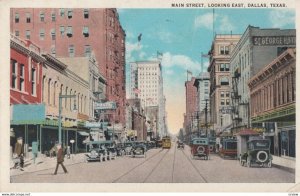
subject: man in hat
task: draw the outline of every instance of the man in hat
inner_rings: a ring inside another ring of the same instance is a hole
[[[24,152],[23,139],[22,137],[18,137],[17,140],[16,145],[15,143],[14,153],[20,160],[20,165],[22,171],[24,164]],[[14,168],[16,168],[18,164],[19,163],[15,163]]]
[[[64,159],[64,155],[61,144],[59,142],[57,145],[57,163],[56,168],[54,174],[55,176],[57,173],[57,172],[59,164],[61,165],[65,173],[69,173],[68,172],[64,165],[63,166]]]

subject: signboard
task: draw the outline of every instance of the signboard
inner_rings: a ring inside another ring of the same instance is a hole
[[[294,36],[254,36],[253,39],[253,45],[264,46],[284,45],[296,45],[296,37]]]
[[[231,114],[232,110],[232,107],[230,106],[225,107],[227,106],[220,108],[219,111],[220,113],[225,114]]]
[[[17,105],[13,105],[13,111],[12,120],[15,122],[21,121],[25,122],[28,121],[35,122],[33,121],[42,122],[44,119],[45,121],[46,114],[45,105],[43,104],[15,104]]]
[[[116,109],[116,103],[111,101],[110,102],[98,103],[96,101],[94,109],[97,110],[112,110]]]
[[[100,122],[90,122],[86,121],[85,123],[85,127],[90,128],[100,128],[101,124]]]

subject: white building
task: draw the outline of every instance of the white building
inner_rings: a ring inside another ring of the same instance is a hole
[[[158,131],[160,136],[165,135],[165,122],[166,117],[165,112],[165,99],[163,91],[163,84],[162,69],[160,61],[138,61],[130,63],[131,71],[130,84],[130,88],[129,92],[130,94],[130,98],[140,98],[142,106],[147,114],[147,107],[158,106],[159,110],[158,111]]]

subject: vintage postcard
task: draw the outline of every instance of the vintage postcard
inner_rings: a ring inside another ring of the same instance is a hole
[[[3,26],[1,33],[1,121],[1,179],[0,190],[4,192],[86,191],[125,192],[148,191],[239,192],[300,192],[298,167],[299,152],[296,145],[300,135],[296,133],[297,90],[296,57],[297,27],[300,21],[296,19],[297,1],[256,0],[222,1],[174,1],[170,0],[142,2],[138,1],[88,1],[1,1],[1,19]]]

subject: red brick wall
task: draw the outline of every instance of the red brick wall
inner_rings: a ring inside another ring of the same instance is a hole
[[[41,103],[41,95],[42,75],[42,65],[35,61],[36,60],[31,59],[31,65],[29,65],[29,57],[16,50],[11,48],[10,51],[11,55],[10,74],[10,103],[13,104],[26,104],[37,103]],[[12,60],[14,60],[18,63],[17,70],[18,74],[17,79],[17,88],[13,89],[12,86]],[[31,66],[35,68],[36,70],[36,95],[31,94],[32,90],[30,73],[31,71]],[[19,75],[20,68],[19,64],[24,64],[24,85],[25,89],[22,93],[19,89],[20,73]]]
[[[186,88],[186,124],[184,125],[189,126],[191,122],[191,115],[194,115],[194,113],[197,109],[197,89],[194,85],[195,79],[193,76],[189,82],[188,80],[185,84]]]

